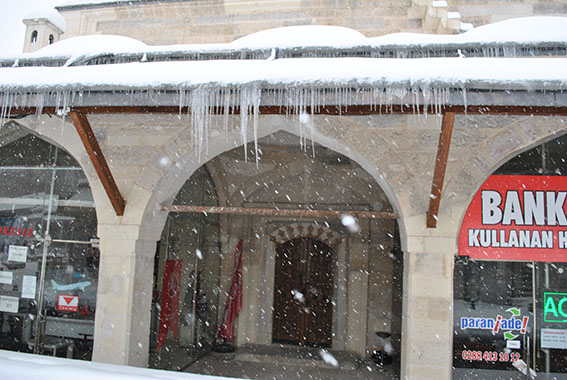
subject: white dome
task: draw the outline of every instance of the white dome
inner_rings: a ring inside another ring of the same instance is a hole
[[[93,53],[116,52],[121,52],[138,51],[142,49],[146,49],[147,45],[140,41],[129,37],[114,35],[86,35],[64,39],[38,50],[35,54],[40,56],[53,55],[73,55]]]
[[[361,33],[355,30],[348,28],[336,26],[312,25],[306,25],[304,26],[293,26],[270,29],[258,32],[240,38],[230,43],[236,47],[264,48],[277,47],[337,46],[344,45],[349,46],[366,43],[366,37]]]

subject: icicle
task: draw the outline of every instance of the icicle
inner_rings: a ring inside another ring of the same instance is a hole
[[[259,163],[258,137],[259,112],[261,111],[259,109],[261,97],[261,93],[259,89],[254,89],[252,98],[253,114],[253,126],[254,140],[255,152],[256,166],[258,169]]]
[[[311,118],[310,129],[311,135],[312,153],[312,157],[315,158],[315,153],[314,132],[314,123],[315,103],[315,99],[316,93],[315,95],[315,90],[312,86],[310,93],[310,100]]]
[[[200,161],[204,144],[208,150],[208,140],[207,142],[208,135],[210,106],[209,89],[205,88],[198,88],[192,91],[191,114],[192,136],[191,140],[196,148],[196,154]]]
[[[467,94],[466,87],[463,85],[461,88],[461,92],[463,97],[464,113],[465,117],[467,116],[467,110],[468,106],[467,101]]]
[[[249,86],[243,87],[240,92],[240,107],[241,129],[241,133],[244,147],[245,159],[247,162],[247,139],[248,119],[248,115],[251,110],[253,113],[253,125],[254,141],[256,161],[258,166],[258,153],[257,136],[259,117],[259,109],[261,98],[261,89],[255,84]]]
[[[429,87],[425,86],[420,90],[422,91],[423,99],[423,114],[426,119],[428,114],[428,109],[431,104],[431,95]]]
[[[228,136],[228,128],[230,109],[230,90],[226,90],[222,89],[223,102],[224,118],[224,122],[223,124],[225,137]]]
[[[8,116],[10,112],[10,100],[9,102],[10,93],[6,92],[5,91],[2,95],[2,102],[0,112],[0,127],[4,125],[4,121]]]
[[[242,140],[244,148],[244,158],[247,163],[247,135],[248,113],[248,92],[245,88],[240,94],[240,110],[241,132]]]

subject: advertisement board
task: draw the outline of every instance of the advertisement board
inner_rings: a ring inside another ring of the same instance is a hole
[[[556,262],[567,262],[567,219],[565,205],[567,194],[567,178],[560,176],[538,176],[494,175],[489,177],[476,194],[470,204],[462,224],[459,237],[458,250],[459,255],[481,260],[506,260]]]

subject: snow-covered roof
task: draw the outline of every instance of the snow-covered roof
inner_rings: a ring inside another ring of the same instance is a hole
[[[451,35],[404,33],[397,33],[379,37],[369,38],[373,43],[384,44],[391,44],[417,46],[423,46],[431,44],[479,44],[504,43],[521,44],[543,42],[554,42],[567,43],[567,17],[559,17],[541,16],[539,17],[530,17],[516,18],[503,21],[478,27],[461,34]]]
[[[75,56],[91,54],[94,52],[109,52],[109,51],[126,53],[131,52],[140,52],[149,47],[142,42],[135,39],[123,36],[109,35],[87,35],[85,36],[73,37],[59,41],[41,48],[37,53],[31,53],[40,57],[47,56]]]
[[[305,58],[299,59],[209,61],[171,62],[142,62],[122,64],[66,67],[20,67],[0,69],[0,92],[22,91],[27,92],[49,90],[102,91],[151,89],[155,90],[188,89],[207,86],[230,87],[256,83],[266,88],[285,86],[326,87],[395,87],[402,88],[421,87],[491,89],[495,88],[516,89],[567,90],[567,58],[440,58],[418,59],[324,58]]]
[[[316,25],[303,25],[301,26],[291,26],[271,29],[254,33],[237,39],[228,45],[234,47],[248,48],[297,47],[324,46],[331,46],[335,47],[364,45],[368,44],[368,39],[361,33],[353,29],[338,26]]]
[[[91,93],[116,92],[173,92],[178,99],[168,98],[165,102],[176,104],[186,91],[199,91],[203,89],[253,89],[260,92],[296,89],[347,89],[350,93],[362,89],[373,98],[365,102],[381,102],[384,92],[397,97],[403,103],[407,92],[419,94],[423,102],[445,103],[448,99],[432,99],[443,95],[445,89],[459,89],[463,91],[495,91],[554,92],[550,105],[566,103],[567,94],[567,17],[535,17],[508,21],[480,28],[458,36],[423,36],[400,34],[370,39],[355,31],[338,27],[289,27],[257,33],[227,44],[150,47],[131,38],[112,36],[86,36],[65,40],[36,52],[0,61],[0,101],[4,110],[22,101],[39,102],[32,94],[59,94],[49,104],[67,99],[75,105],[85,104],[87,96],[91,105],[119,100],[111,97],[93,97]],[[513,45],[513,34],[523,43],[533,42],[533,50],[526,50],[524,45],[519,44],[516,51],[521,58],[500,53],[501,57],[475,57],[474,50],[500,40],[508,42],[494,49],[505,51]],[[434,56],[450,50],[455,57],[407,59],[374,57],[396,57],[396,54],[384,54],[384,46],[390,46],[390,52],[428,52],[420,57]],[[530,57],[538,48],[551,57],[542,58]],[[138,105],[157,104],[153,99],[137,99]],[[542,94],[537,99],[527,100],[527,105],[542,103]],[[435,50],[423,49],[428,43],[436,46]],[[211,52],[219,55],[219,59],[211,59]],[[285,58],[299,53],[301,58]],[[499,98],[498,102],[514,102]]]
[[[59,14],[60,13],[53,8],[51,9],[46,9],[36,10],[27,14],[24,18],[24,20],[31,19],[46,19],[59,29],[61,32],[65,32],[66,27],[66,23],[64,18]]]
[[[408,33],[398,33],[377,37],[368,38],[354,30],[342,27],[320,25],[283,27],[255,33],[236,40],[230,43],[189,45],[149,46],[129,38],[130,43],[125,43],[126,37],[90,36],[83,36],[61,41],[53,45],[33,53],[23,53],[16,56],[4,56],[5,60],[18,58],[23,59],[35,59],[59,57],[69,58],[80,54],[92,57],[109,53],[117,54],[138,53],[140,57],[145,53],[148,57],[162,55],[188,56],[196,54],[215,53],[222,57],[232,55],[250,57],[242,52],[265,51],[258,56],[265,58],[270,55],[271,49],[288,50],[290,56],[297,56],[299,51],[310,51],[306,56],[334,56],[332,50],[343,49],[337,56],[346,56],[395,57],[397,52],[406,52],[413,49],[413,57],[423,57],[455,54],[458,49],[471,51],[486,48],[485,55],[498,55],[500,50],[523,49],[528,45],[559,48],[564,52],[567,47],[567,17],[528,17],[508,20],[480,27],[458,35],[435,35]],[[408,53],[400,53],[404,58]],[[286,56],[278,53],[278,57]],[[394,53],[384,55],[389,51]]]

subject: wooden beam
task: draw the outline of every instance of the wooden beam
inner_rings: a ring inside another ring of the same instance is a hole
[[[439,138],[439,141],[435,167],[432,184],[429,202],[429,209],[427,215],[427,228],[436,228],[439,208],[446,169],[452,134],[455,117],[455,112],[446,112],[443,117],[441,131]]]
[[[470,105],[466,107],[458,105],[446,105],[439,108],[432,106],[393,105],[389,106],[355,105],[341,107],[334,105],[320,106],[313,110],[314,115],[334,115],[353,116],[357,115],[422,114],[426,111],[431,114],[452,112],[456,114],[481,115],[523,115],[546,116],[567,116],[567,107],[561,106],[526,106]],[[84,114],[187,114],[191,108],[174,106],[80,106],[72,107],[72,111]],[[296,111],[292,107],[276,106],[259,106],[260,114],[292,114]],[[9,108],[9,116],[35,115],[37,111],[35,107]],[[44,114],[57,114],[58,109],[54,107],[45,107],[40,111]],[[223,115],[225,110],[221,107],[210,109],[213,114]],[[239,107],[231,107],[229,113],[238,115],[240,111]],[[308,106],[304,111],[310,115],[311,110]]]
[[[92,129],[86,115],[77,111],[72,111],[69,114],[96,171],[115,211],[118,216],[124,215],[125,202],[115,181],[109,168],[105,158]]]
[[[173,205],[171,206],[162,206],[162,211],[188,213],[221,214],[244,215],[291,217],[330,217],[339,218],[344,215],[350,215],[357,218],[378,219],[397,219],[396,213],[386,212],[362,211],[340,210],[320,210],[298,209],[281,209],[259,208],[235,207],[207,206]]]

